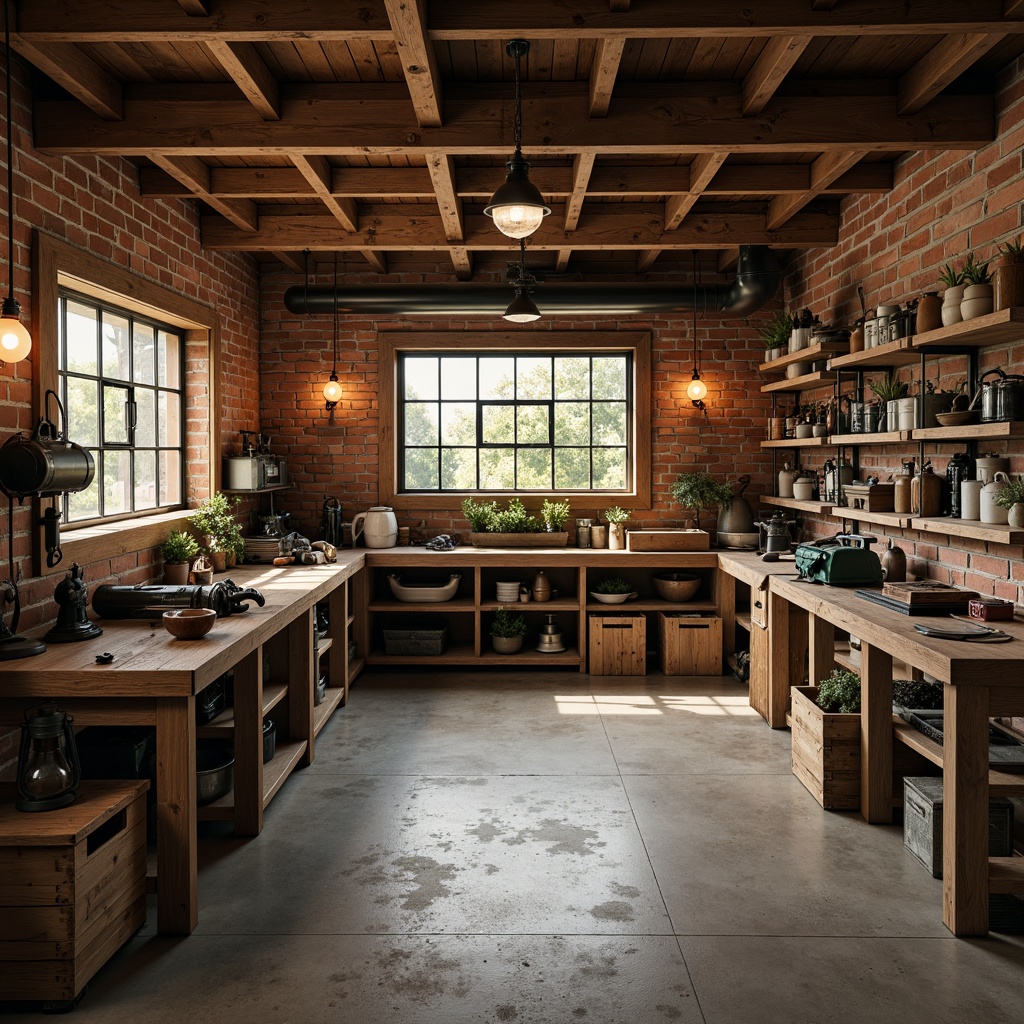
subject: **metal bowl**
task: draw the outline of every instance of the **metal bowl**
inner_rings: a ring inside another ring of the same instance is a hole
[[[699,590],[701,583],[701,579],[695,576],[681,573],[662,573],[654,576],[653,581],[655,589],[660,597],[666,601],[683,602],[691,599]]]
[[[752,550],[757,549],[759,542],[759,535],[758,531],[748,532],[735,532],[719,531],[717,535],[719,545],[729,549]]]
[[[196,750],[197,780],[196,800],[199,805],[208,804],[228,794],[233,786],[233,774],[234,760],[232,751],[221,744],[210,746],[199,745]]]

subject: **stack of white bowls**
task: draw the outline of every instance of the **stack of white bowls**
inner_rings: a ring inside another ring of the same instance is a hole
[[[519,581],[505,582],[496,582],[496,598],[499,602],[506,603],[516,603],[519,599],[519,590],[521,585]]]

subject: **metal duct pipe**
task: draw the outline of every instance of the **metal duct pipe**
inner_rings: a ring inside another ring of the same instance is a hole
[[[743,317],[757,310],[775,295],[780,281],[780,269],[774,252],[766,246],[741,246],[735,281],[730,284],[701,285],[598,283],[540,283],[532,293],[544,316],[562,315],[581,316],[597,313],[613,315],[640,315],[658,313],[678,313],[696,308],[704,313],[718,312],[730,317]],[[513,296],[513,285],[395,285],[346,288],[293,286],[285,291],[285,307],[294,314],[333,314],[335,307],[343,314],[462,316],[466,315],[500,316]]]

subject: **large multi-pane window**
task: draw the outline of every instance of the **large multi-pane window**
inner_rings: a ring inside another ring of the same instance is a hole
[[[65,495],[64,521],[76,522],[124,516],[143,511],[173,507],[183,504],[184,432],[184,339],[181,330],[63,289],[58,296],[58,360],[59,394],[66,411],[68,437],[91,452],[97,465],[93,483],[84,491]]]
[[[405,492],[524,491],[564,491],[627,492],[631,486],[631,454],[633,443],[633,357],[630,351],[509,352],[458,350],[398,353],[398,489]]]

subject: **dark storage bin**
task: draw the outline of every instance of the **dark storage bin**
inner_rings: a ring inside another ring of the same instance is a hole
[[[447,622],[433,618],[416,621],[403,621],[383,630],[385,650],[388,655],[420,656],[438,656],[444,652],[447,636]]]
[[[208,724],[224,710],[226,703],[226,682],[222,675],[197,695],[195,701],[196,723],[200,726]]]
[[[272,719],[264,719],[262,732],[263,742],[263,764],[271,761],[275,755],[276,747],[276,726]]]
[[[155,749],[155,729],[143,726],[90,726],[75,736],[83,778],[92,779],[140,779],[150,777],[149,760]]]

